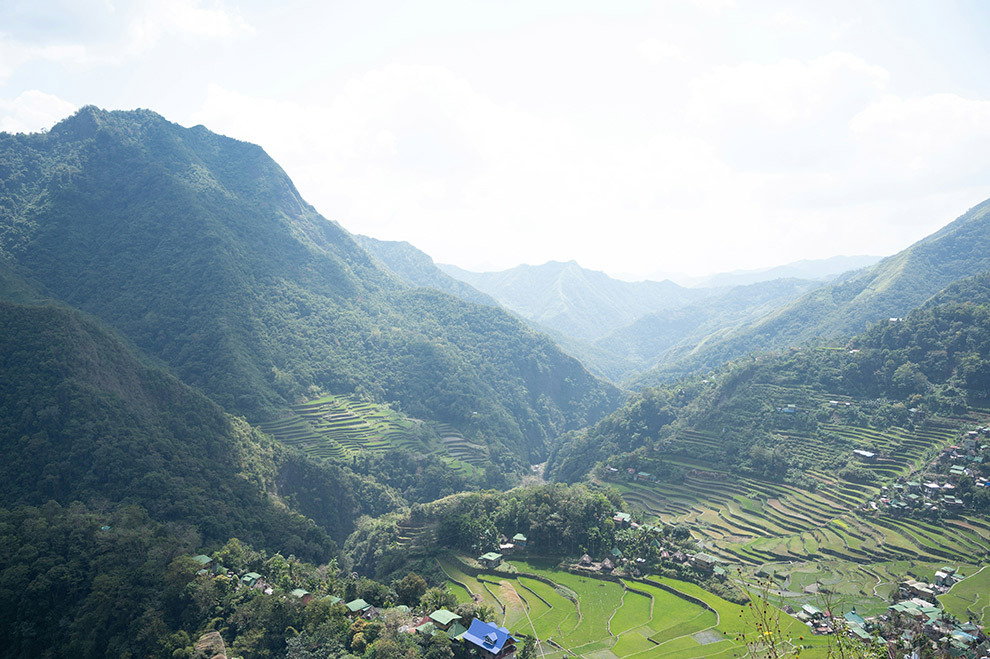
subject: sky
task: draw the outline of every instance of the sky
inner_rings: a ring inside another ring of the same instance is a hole
[[[837,255],[890,255],[931,233],[990,196],[990,3],[978,0],[780,2],[733,0],[516,1],[428,0],[413,2],[174,0],[3,0],[0,4],[0,130],[15,132],[44,130],[85,104],[110,109],[149,108],[184,126],[202,124],[216,132],[259,144],[285,169],[309,203],[351,232],[411,243],[438,261],[480,271],[567,260],[628,279],[752,269]]]

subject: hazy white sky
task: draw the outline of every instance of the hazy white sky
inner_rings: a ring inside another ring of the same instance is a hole
[[[744,0],[498,1],[353,2],[313,1],[124,0],[0,1],[0,131],[32,131],[49,126],[85,103],[111,109],[150,108],[183,125],[203,124],[216,132],[258,143],[286,169],[308,201],[352,232],[412,243],[439,261],[477,270],[569,259],[614,274],[645,276],[660,272],[708,273],[845,254],[889,254],[925,236],[990,195],[990,4],[981,0],[750,2]]]

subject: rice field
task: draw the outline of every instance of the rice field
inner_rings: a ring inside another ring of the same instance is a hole
[[[693,584],[667,579],[610,581],[560,570],[552,566],[511,560],[512,572],[494,571],[473,577],[466,574],[459,559],[445,556],[439,563],[450,580],[449,587],[462,601],[476,600],[494,606],[499,613],[499,621],[513,632],[538,639],[540,656],[561,659],[564,655],[595,659],[688,659],[693,657],[730,656],[747,652],[745,642],[752,639],[753,623],[746,608],[719,598]],[[823,639],[797,640],[808,628],[778,611],[785,636],[807,647],[802,654],[811,657],[822,656]],[[491,597],[493,584],[498,584],[499,598]]]
[[[488,455],[486,449],[465,439],[456,429],[447,424],[422,422],[407,418],[388,407],[364,401],[355,396],[339,396],[329,395],[292,406],[289,414],[282,419],[261,424],[261,429],[282,443],[299,449],[312,457],[335,460],[345,460],[359,451],[382,452],[389,448],[398,448],[421,454],[438,454],[444,456],[451,468],[461,472],[472,473]]]
[[[838,451],[869,450],[881,457],[875,461],[858,464],[877,478],[873,484],[844,481],[837,473],[806,468],[814,486],[806,488],[719,470],[693,456],[712,454],[724,439],[721,432],[698,429],[680,431],[666,448],[666,460],[681,467],[687,475],[682,483],[612,482],[629,505],[664,523],[687,523],[705,551],[728,563],[742,567],[744,575],[751,576],[758,570],[789,570],[791,581],[781,587],[780,601],[793,604],[816,603],[815,582],[835,580],[835,584],[824,586],[846,606],[869,612],[879,612],[908,569],[929,581],[940,565],[973,565],[990,559],[990,524],[977,516],[962,514],[938,522],[887,515],[869,505],[880,493],[880,486],[916,474],[941,448],[958,440],[965,424],[986,423],[986,419],[977,417],[945,420],[912,429],[894,428],[883,431],[838,423],[819,424],[819,432],[778,430],[783,450],[793,456],[807,456],[809,466]],[[837,399],[841,410],[849,400],[818,394],[805,388],[757,385],[766,390],[754,393],[779,406],[786,402],[809,410]]]

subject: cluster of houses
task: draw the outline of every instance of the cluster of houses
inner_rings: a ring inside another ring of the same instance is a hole
[[[589,554],[582,555],[578,561],[571,565],[571,569],[578,572],[609,574],[619,570],[632,576],[639,576],[647,561],[643,557],[627,558],[618,547],[614,547],[602,561],[594,561]],[[652,543],[659,553],[661,560],[692,566],[704,575],[714,575],[723,580],[728,577],[726,569],[715,557],[702,552],[694,553],[686,553],[678,549],[671,551],[661,543],[659,539],[653,539]],[[630,514],[621,511],[614,513],[613,519],[617,527],[649,531],[658,530],[654,526],[647,524],[641,525],[633,521]]]
[[[473,618],[465,628],[464,619],[459,615],[446,609],[439,609],[427,615],[417,617],[408,606],[391,607],[399,613],[411,617],[410,623],[399,627],[399,631],[430,636],[439,633],[445,634],[453,641],[458,641],[474,647],[481,659],[504,659],[515,653],[517,640],[505,627]],[[193,557],[193,561],[201,566],[198,574],[214,576],[223,575],[236,581],[238,588],[242,587],[258,589],[269,595],[274,594],[274,589],[266,584],[263,576],[254,572],[248,572],[239,577],[216,563],[211,557],[202,554]],[[328,599],[331,605],[343,604],[349,618],[371,620],[381,616],[384,611],[359,598],[345,603],[340,597],[325,595],[320,599]],[[288,595],[306,605],[314,600],[314,595],[303,589],[294,589]]]
[[[787,605],[783,610],[802,621],[816,634],[830,634],[842,631],[851,637],[870,643],[877,637],[905,648],[917,648],[923,642],[934,643],[950,656],[973,659],[985,656],[990,649],[990,642],[979,626],[971,622],[960,622],[935,605],[935,595],[944,591],[961,578],[953,567],[944,567],[935,573],[934,584],[908,579],[899,584],[896,601],[888,607],[886,615],[864,618],[853,609],[840,618],[813,605],[805,605],[797,612]],[[884,627],[883,622],[895,623]],[[885,632],[890,638],[884,638]]]
[[[960,480],[964,477],[972,478],[976,487],[990,487],[987,477],[981,475],[984,462],[982,437],[990,433],[990,428],[980,428],[966,433],[960,444],[946,446],[928,468],[926,480],[906,480],[902,478],[890,486],[881,488],[880,506],[894,515],[900,515],[914,511],[929,512],[939,511],[948,512],[959,512],[966,506],[957,493]]]
[[[233,581],[237,588],[247,588],[260,590],[267,595],[274,594],[274,588],[267,583],[262,575],[255,572],[247,572],[239,576],[235,572],[224,567],[205,554],[200,554],[191,558],[200,566],[198,575],[211,575],[215,576],[224,575]],[[289,592],[290,597],[300,600],[303,604],[307,604],[313,599],[313,595],[304,589],[298,588]]]

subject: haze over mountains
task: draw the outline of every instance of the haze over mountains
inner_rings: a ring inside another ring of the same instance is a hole
[[[588,374],[579,363],[501,309],[469,303],[435,291],[413,290],[379,267],[342,227],[322,217],[301,199],[287,176],[259,147],[215,135],[202,127],[182,128],[149,111],[105,112],[88,106],[44,134],[2,136],[3,178],[0,255],[21,274],[38,282],[48,294],[97,316],[230,411],[256,422],[276,417],[291,402],[320,391],[359,392],[374,399],[392,401],[414,416],[447,422],[505,449],[517,464],[544,454],[550,438],[608,412],[618,401],[618,390]]]
[[[303,618],[279,617],[288,599],[252,600],[282,625],[251,632],[243,610],[218,611],[214,594],[189,595],[191,553],[243,539],[273,560],[283,554],[326,563],[323,576],[380,594],[383,605],[416,560],[435,576],[439,537],[479,552],[500,548],[499,535],[525,522],[566,552],[585,553],[561,528],[555,500],[584,501],[598,548],[607,552],[634,534],[617,534],[611,515],[618,505],[702,539],[719,557],[755,571],[768,561],[799,561],[809,545],[854,563],[905,558],[909,540],[886,541],[900,526],[861,508],[890,479],[909,477],[957,437],[986,422],[990,380],[990,293],[990,199],[899,254],[828,280],[821,276],[864,261],[844,257],[772,271],[811,274],[738,284],[753,273],[712,278],[731,285],[688,288],[669,281],[624,283],[568,261],[479,274],[440,265],[411,245],[352,235],[305,203],[281,168],[257,146],[172,123],[151,111],[112,112],[86,107],[43,134],[0,134],[0,488],[0,540],[17,549],[0,556],[0,630],[19,656],[191,655],[189,633],[216,629],[241,639],[243,656],[281,656]],[[969,560],[970,549],[989,546],[987,522],[969,518],[929,546],[916,535],[916,547],[930,559]],[[531,490],[532,515],[493,491],[517,485],[542,461],[551,480],[590,482],[569,491],[555,483]],[[815,534],[838,518],[863,543],[835,548]],[[471,496],[503,517],[500,527],[451,510]],[[875,465],[856,463],[853,446],[887,452]],[[969,492],[966,512],[990,510],[990,494]],[[636,478],[609,491],[606,481],[615,472]]]

